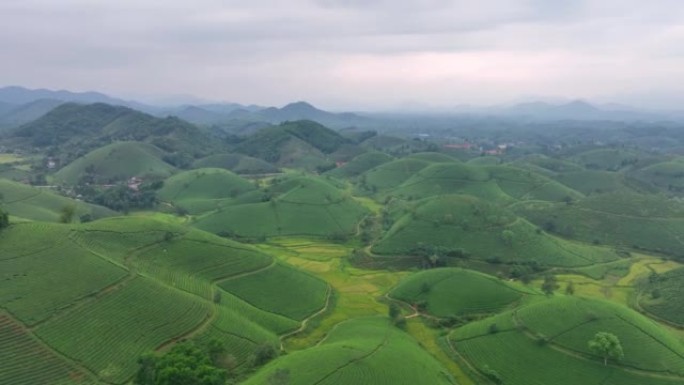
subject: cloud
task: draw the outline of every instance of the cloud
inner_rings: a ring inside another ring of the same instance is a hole
[[[126,95],[194,93],[199,96],[249,103],[280,104],[301,98],[337,108],[378,108],[416,99],[429,104],[496,103],[531,94],[618,100],[622,95],[645,105],[650,94],[675,95],[684,75],[684,51],[681,42],[684,37],[684,5],[678,0],[637,1],[633,0],[419,0],[294,0],[286,3],[274,0],[236,1],[123,0],[114,2],[95,2],[87,0],[6,0],[0,3],[0,21],[4,28],[0,38],[0,49],[10,60],[0,61],[0,68],[7,83],[39,87],[91,89]]]

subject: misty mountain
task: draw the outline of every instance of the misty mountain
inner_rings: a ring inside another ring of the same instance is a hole
[[[10,104],[5,104],[11,108],[4,110],[0,106],[0,127],[7,128],[14,128],[37,119],[44,115],[58,106],[65,103],[65,101],[53,99],[39,99],[28,103],[17,106]]]

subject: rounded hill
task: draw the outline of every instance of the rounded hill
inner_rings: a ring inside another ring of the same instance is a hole
[[[679,339],[654,322],[632,310],[609,302],[566,296],[556,296],[490,318],[468,324],[453,331],[449,336],[450,346],[485,376],[493,377],[493,372],[502,384],[523,385],[532,383],[568,385],[598,383],[605,383],[606,378],[611,378],[609,383],[666,385],[682,383],[682,374],[684,370],[684,346]],[[598,332],[608,332],[618,337],[624,352],[624,358],[610,361],[604,366],[604,359],[589,348],[589,342]]]
[[[77,184],[84,178],[88,178],[98,183],[107,183],[125,180],[132,177],[166,177],[172,174],[174,167],[162,160],[165,153],[154,145],[138,142],[118,142],[94,150],[70,163],[55,174],[55,179],[68,184]]]
[[[410,304],[421,304],[428,313],[440,317],[446,317],[476,314],[484,314],[496,312],[517,301],[522,297],[523,293],[498,279],[478,272],[456,268],[441,268],[423,271],[412,275],[403,280],[390,292],[390,296]]]
[[[615,253],[608,250],[566,241],[547,234],[528,222],[517,217],[507,210],[472,196],[462,195],[445,195],[419,201],[407,208],[399,208],[400,212],[395,213],[396,220],[388,232],[373,246],[372,251],[379,254],[412,255],[420,255],[421,245],[428,245],[461,255],[468,258],[509,262],[535,261],[542,265],[553,266],[581,266],[603,261],[609,261],[618,258]]]
[[[374,384],[438,385],[457,384],[451,375],[429,354],[424,350],[407,334],[390,324],[386,318],[361,318],[341,323],[319,344],[312,348],[291,353],[270,363],[245,382],[245,385],[265,384],[275,377],[277,372],[285,372],[289,374],[290,383],[301,385],[315,385]]]

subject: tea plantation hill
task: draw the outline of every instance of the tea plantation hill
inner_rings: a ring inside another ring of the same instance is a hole
[[[496,313],[521,300],[524,295],[533,293],[530,289],[517,287],[491,276],[469,270],[454,268],[439,268],[420,272],[409,276],[400,282],[389,294],[390,298],[399,300],[413,306],[420,306],[429,314],[442,318],[466,316],[473,316]]]
[[[229,171],[218,168],[203,168],[179,173],[165,180],[163,186],[157,193],[160,200],[168,202],[192,214],[204,213],[228,205],[236,203],[236,199],[243,194],[257,190],[253,183]]]
[[[282,357],[267,365],[243,384],[248,385],[267,384],[280,371],[287,373],[290,383],[300,385],[377,384],[426,385],[457,384],[449,372],[415,342],[409,335],[394,326],[384,317],[354,319],[339,324],[321,343],[309,349],[295,352]]]
[[[640,290],[637,302],[639,308],[655,318],[680,327],[684,326],[684,296],[682,292],[684,288],[684,268],[679,268],[660,274],[653,272],[644,283]]]
[[[587,242],[647,250],[664,253],[676,258],[684,257],[684,245],[679,237],[684,231],[684,203],[675,198],[669,199],[659,195],[645,195],[624,191],[590,196],[573,204],[544,202],[522,202],[513,206],[514,211],[547,231]]]
[[[96,382],[122,384],[129,381],[137,369],[137,359],[144,352],[161,348],[183,338],[202,340],[220,339],[241,368],[258,347],[264,344],[279,346],[279,336],[298,328],[301,321],[325,306],[329,290],[323,281],[277,262],[270,256],[251,247],[223,239],[201,231],[139,217],[124,218],[120,217],[78,225],[61,225],[36,222],[12,225],[0,232],[0,330],[0,357],[10,358],[1,360],[0,384]],[[45,366],[32,365],[29,358],[37,355],[45,358]]]
[[[571,157],[570,160],[588,169],[611,171],[617,171],[626,169],[635,164],[639,161],[639,154],[634,151],[619,149],[613,149],[601,148],[580,153]]]
[[[512,311],[508,311],[455,329],[448,337],[449,348],[473,365],[483,376],[498,383],[516,385],[537,384],[552,384],[567,385],[608,383],[613,384],[684,384],[684,343],[653,321],[634,311],[622,306],[599,300],[557,295],[549,298],[535,300]],[[620,360],[610,360],[606,367],[602,358],[588,348],[588,342],[600,331],[608,331],[618,337],[624,350],[624,358]]]
[[[218,234],[228,234],[246,238],[258,238],[280,236],[348,237],[356,233],[359,221],[368,214],[368,210],[349,195],[323,178],[312,176],[287,175],[278,178],[262,191],[245,194],[233,204],[220,208],[214,212],[198,217],[194,225],[198,228]]]
[[[81,183],[86,180],[92,183],[104,184],[127,180],[132,177],[155,178],[164,178],[169,176],[175,171],[175,167],[167,163],[163,159],[167,154],[153,145],[147,143],[127,141],[113,143],[94,150],[63,167],[54,175],[54,179],[62,184],[75,185]]]
[[[405,207],[398,206],[390,213],[393,223],[389,230],[372,246],[373,253],[389,255],[415,255],[421,251],[416,246],[425,245],[435,248],[442,248],[448,252],[456,252],[463,257],[484,261],[494,259],[501,262],[535,262],[543,266],[577,267],[615,260],[619,257],[611,250],[567,241],[540,231],[538,227],[514,215],[510,211],[475,197],[466,195],[444,195],[417,201]]]
[[[8,212],[14,217],[31,220],[36,220],[50,222],[57,222],[60,220],[64,207],[73,207],[75,218],[86,215],[93,219],[96,219],[105,217],[118,215],[117,213],[104,207],[95,205],[72,199],[54,193],[49,189],[32,187],[25,184],[15,182],[4,179],[0,179],[0,204],[4,210]]]
[[[273,165],[263,160],[240,154],[215,154],[199,159],[192,163],[192,168],[221,168],[226,169],[238,174],[266,174],[279,172],[279,169]]]
[[[684,192],[684,158],[678,157],[671,160],[652,164],[631,172],[630,175],[642,182],[655,186],[669,193],[680,195]]]
[[[225,148],[223,142],[212,137],[209,133],[191,124],[176,118],[158,118],[126,107],[114,106],[101,103],[86,105],[71,103],[64,103],[38,119],[19,127],[11,132],[10,138],[16,146],[58,149],[57,153],[63,164],[92,150],[115,141],[138,141],[152,144],[168,152],[179,152],[194,157]]]
[[[368,152],[355,157],[347,163],[328,172],[327,175],[329,175],[340,178],[351,178],[356,177],[369,170],[388,162],[393,161],[392,157],[384,153],[378,152]]]
[[[248,137],[236,146],[233,151],[261,159],[281,167],[287,167],[311,170],[315,170],[320,167],[329,168],[334,164],[330,158],[331,154],[340,149],[345,144],[350,143],[349,139],[345,138],[338,133],[317,123],[310,121],[298,121],[294,122],[286,122],[277,126],[265,128]]]
[[[583,198],[582,194],[548,178],[532,172],[504,166],[475,166],[457,161],[437,161],[434,157],[432,162],[427,164],[420,158],[408,157],[380,166],[366,173],[365,185],[373,191],[379,191],[381,195],[414,199],[418,199],[438,195],[459,193],[473,195],[494,202],[510,203],[520,200],[566,201]],[[407,170],[419,168],[413,174]]]

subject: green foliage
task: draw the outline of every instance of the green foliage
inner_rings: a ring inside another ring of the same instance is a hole
[[[149,354],[141,356],[138,362],[140,367],[137,373],[135,383],[139,385],[224,385],[226,380],[226,372],[214,366],[208,354],[193,344],[187,342],[176,345],[167,353],[159,357]]]
[[[60,215],[59,222],[64,223],[71,223],[73,219],[76,210],[76,206],[74,205],[65,205],[60,211]]]
[[[608,359],[621,360],[624,356],[623,349],[617,336],[611,333],[605,332],[597,332],[595,336],[590,340],[588,342],[588,346],[590,350],[600,356],[604,359],[604,365],[607,365]]]
[[[0,229],[2,229],[9,226],[9,214],[0,208]]]
[[[541,289],[547,296],[553,295],[556,290],[560,287],[555,276],[550,274],[546,274],[544,278],[544,281],[542,282]]]

